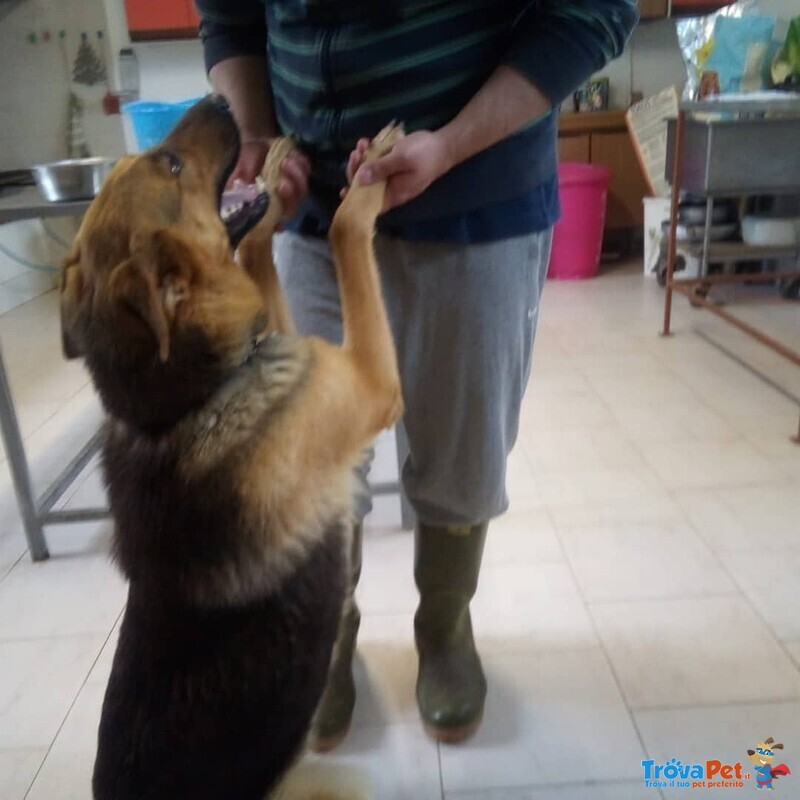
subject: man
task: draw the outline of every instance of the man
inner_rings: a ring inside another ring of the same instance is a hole
[[[380,220],[376,248],[402,376],[410,454],[403,470],[404,489],[417,515],[414,574],[421,595],[414,626],[420,661],[416,698],[427,730],[440,741],[459,742],[475,732],[483,711],[486,683],[472,635],[469,604],[476,589],[488,521],[506,510],[505,462],[515,440],[558,203],[556,169],[556,108],[575,88],[621,51],[636,20],[635,0],[387,0],[371,3],[361,0],[198,0],[207,67],[213,87],[227,97],[244,138],[236,176],[250,181],[259,171],[271,139],[280,132],[293,137],[303,154],[286,160],[278,193],[291,213],[276,247],[276,261],[299,331],[337,339],[341,334],[337,289],[325,233],[347,176],[363,182],[388,178],[386,212]],[[359,618],[354,603],[318,715],[316,748],[332,747],[347,733],[355,699],[351,666]],[[408,134],[394,151],[368,168],[358,169],[367,139],[394,118],[404,123]],[[353,589],[360,570],[360,529],[357,525],[353,558]]]

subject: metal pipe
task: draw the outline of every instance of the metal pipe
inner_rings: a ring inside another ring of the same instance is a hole
[[[718,305],[702,296],[695,294],[687,287],[676,285],[675,289],[688,297],[694,302],[723,319],[793,363],[800,367],[800,353],[789,348],[778,341],[726,311]]]
[[[676,128],[676,136],[673,169],[669,238],[668,243],[667,268],[665,295],[664,315],[662,335],[666,336],[670,335],[674,268],[677,255],[677,225],[680,188],[682,177],[682,163],[685,122],[685,111],[679,111]]]
[[[102,432],[98,431],[67,466],[42,495],[38,504],[38,510],[40,514],[46,514],[53,506],[82,471],[101,446],[102,440]]]
[[[63,509],[54,511],[50,511],[41,515],[42,524],[63,524],[102,520],[110,518],[111,514],[110,509],[106,508],[89,508],[87,509]]]

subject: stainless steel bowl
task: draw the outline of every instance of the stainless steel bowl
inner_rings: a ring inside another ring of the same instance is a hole
[[[71,159],[34,166],[32,170],[37,185],[43,197],[50,202],[60,202],[93,198],[98,192],[115,163],[115,159],[100,157],[79,159]]]

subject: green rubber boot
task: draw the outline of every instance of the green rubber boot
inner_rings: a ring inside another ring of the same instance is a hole
[[[458,743],[472,736],[481,722],[487,687],[480,660],[475,648],[469,609],[469,604],[476,590],[488,524],[479,525],[447,528],[419,525],[415,533],[415,580],[420,593],[420,603],[415,616],[415,635],[419,658],[419,670],[416,690],[418,707],[427,731],[436,740],[446,743]]]
[[[327,752],[338,746],[348,733],[355,703],[356,693],[352,670],[352,666],[360,620],[360,613],[355,601],[354,593],[361,573],[363,530],[361,523],[353,526],[351,560],[351,578],[345,602],[339,635],[333,653],[326,687],[316,712],[311,747],[317,753]]]

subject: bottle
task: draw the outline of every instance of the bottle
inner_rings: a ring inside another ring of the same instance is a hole
[[[122,48],[119,54],[119,77],[120,81],[119,98],[121,104],[135,101],[139,99],[140,87],[139,65],[137,57],[133,49],[129,48]]]

